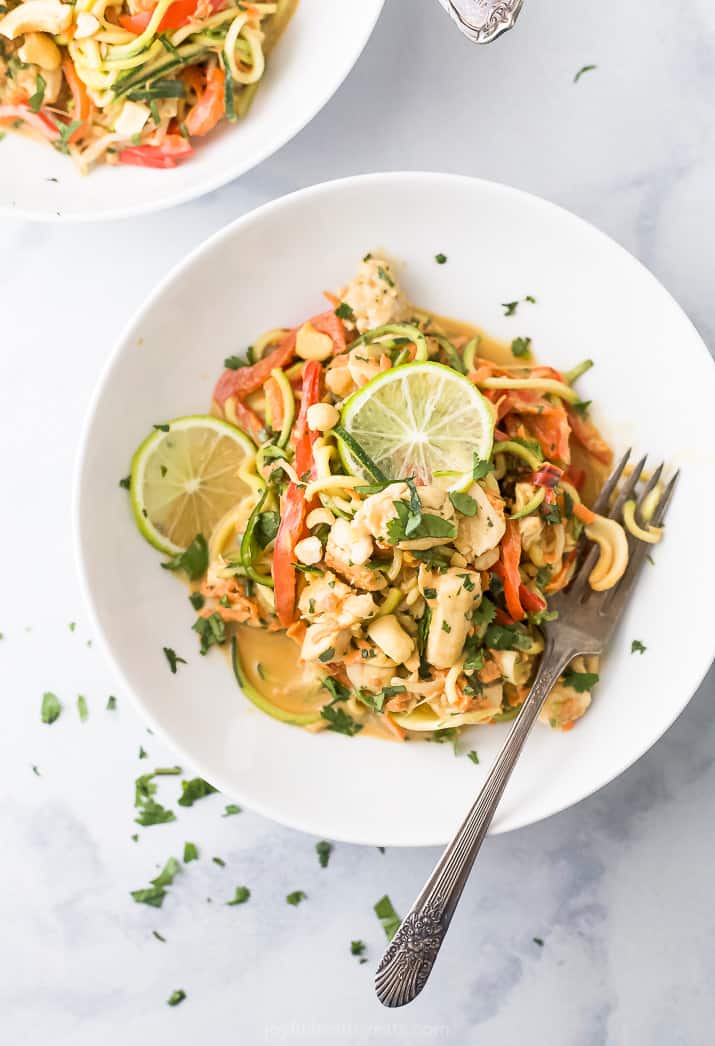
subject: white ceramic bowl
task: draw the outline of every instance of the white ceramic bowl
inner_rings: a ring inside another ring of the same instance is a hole
[[[160,556],[135,530],[126,493],[116,483],[127,471],[132,451],[157,421],[207,409],[222,360],[274,325],[294,325],[321,308],[321,290],[341,285],[366,251],[382,247],[405,262],[403,280],[413,302],[472,322],[501,337],[532,336],[538,358],[562,368],[591,356],[597,363],[579,388],[595,404],[595,416],[618,450],[632,444],[683,468],[682,479],[669,515],[667,540],[654,550],[655,566],[648,566],[604,665],[590,712],[569,734],[537,725],[504,796],[492,830],[498,832],[526,825],[571,805],[606,784],[654,744],[688,702],[710,663],[713,648],[706,522],[713,519],[711,409],[715,396],[712,363],[694,327],[660,284],[623,249],[581,220],[545,201],[497,184],[442,174],[391,173],[359,177],[309,188],[260,208],[217,234],[182,263],[152,295],[115,348],[91,405],[81,450],[77,483],[76,532],[79,565],[98,632],[116,672],[150,721],[197,770],[230,796],[281,822],[328,837],[373,844],[436,844],[448,840],[503,742],[507,726],[474,728],[462,747],[478,749],[480,764],[454,757],[449,745],[393,744],[332,734],[311,735],[263,716],[242,696],[221,653],[198,657],[192,610],[180,582],[159,567]],[[539,300],[506,319],[500,304],[528,294]],[[171,676],[161,650],[169,645],[190,662]],[[645,654],[630,654],[633,638],[648,646]],[[437,251],[449,256],[444,266],[434,262]]]
[[[45,221],[89,221],[117,219],[153,212],[196,198],[223,185],[260,163],[296,135],[319,111],[335,93],[359,57],[383,8],[384,0],[365,0],[349,5],[323,0],[299,0],[297,10],[269,60],[267,72],[246,118],[234,125],[224,124],[203,141],[195,142],[195,152],[189,161],[168,170],[99,166],[86,176],[80,175],[71,161],[47,146],[11,134],[3,141],[0,168],[0,215]]]

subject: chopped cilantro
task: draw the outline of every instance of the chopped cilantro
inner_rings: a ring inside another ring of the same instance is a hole
[[[486,475],[494,470],[494,465],[487,459],[480,459],[476,452],[473,453],[473,461],[472,472],[474,481],[478,481],[486,477]]]
[[[176,674],[177,670],[177,666],[179,663],[183,664],[187,664],[186,660],[177,655],[173,648],[163,647],[163,651],[167,660],[172,674]]]
[[[148,799],[142,806],[139,815],[134,822],[144,826],[152,826],[158,824],[168,823],[175,820],[175,814],[170,810],[164,807],[153,799]]]
[[[323,663],[327,663],[331,661],[335,656],[335,648],[331,646],[325,649],[318,657],[318,660]]]
[[[599,682],[599,675],[596,673],[567,671],[564,675],[564,683],[578,693],[584,693],[589,691]]]
[[[447,633],[451,633],[451,627],[447,621],[443,619],[442,623],[441,628],[443,632]]]
[[[184,843],[183,856],[183,861],[185,864],[198,859],[199,857],[199,850],[193,842],[188,841]]]
[[[88,718],[89,714],[86,698],[80,694],[77,698],[77,708],[79,716],[81,722],[85,722]]]
[[[365,941],[359,940],[352,940],[350,944],[350,954],[354,956],[363,956],[366,949]]]
[[[235,804],[226,805],[224,814],[222,814],[222,817],[226,817],[236,815],[241,813],[241,807]]]
[[[41,718],[43,723],[50,724],[54,723],[60,716],[62,706],[56,695],[50,692],[44,692],[41,707]]]
[[[479,759],[478,754],[475,750],[471,750],[466,753],[468,758],[475,764],[479,764]]]
[[[514,357],[527,357],[530,355],[531,337],[517,337],[511,343],[511,352]]]
[[[436,599],[437,595],[437,590],[433,587],[425,587],[423,592],[425,599]]]
[[[646,651],[647,647],[639,640],[633,640],[631,644],[631,652],[632,654],[636,652],[642,654]]]
[[[138,758],[140,759],[144,759],[148,757],[148,754],[144,748],[140,745],[138,753]]]
[[[191,628],[197,632],[200,638],[200,655],[205,655],[212,646],[225,644],[226,638],[226,634],[225,623],[218,612],[216,611],[208,617],[199,617]]]
[[[117,698],[113,695],[109,695],[106,705],[106,710],[114,711],[117,707]]]
[[[327,676],[321,683],[322,687],[328,690],[332,697],[332,703],[339,701],[345,700],[350,697],[351,691],[337,680]]]
[[[155,424],[152,426],[155,430],[165,432],[170,432],[170,426],[167,422],[162,424]]]
[[[212,858],[212,862],[216,864],[221,867],[226,867],[226,862],[221,857],[215,856]]]
[[[199,591],[190,593],[189,600],[193,608],[198,611],[202,609],[205,603],[205,598]]]
[[[297,890],[290,893],[286,896],[286,901],[289,905],[296,906],[306,899],[307,899],[307,894],[301,890]]]
[[[443,253],[436,254],[434,259],[437,264],[442,265],[447,262],[447,256]]]
[[[167,1002],[169,1006],[173,1007],[179,1005],[187,997],[186,993],[183,989],[179,989],[172,992]]]
[[[518,300],[501,304],[504,310],[504,316],[508,317],[513,315],[516,311],[518,307],[519,301]]]
[[[235,894],[233,899],[225,903],[229,906],[236,906],[244,903],[250,898],[250,890],[245,886],[237,886],[235,890]]]
[[[544,941],[542,938],[538,937],[533,937],[532,940],[537,946],[542,947],[544,946]]]
[[[381,923],[387,938],[391,940],[396,932],[401,922],[400,918],[397,914],[388,895],[384,895],[374,906],[374,910]]]
[[[192,806],[194,802],[211,794],[217,792],[217,789],[208,782],[202,778],[198,777],[188,781],[182,781],[182,795],[178,800],[178,804],[185,807]]]
[[[119,480],[118,486],[126,490],[130,490],[131,476],[128,475]]]
[[[232,355],[224,359],[224,366],[226,369],[235,370],[239,369],[248,365],[247,361],[236,355]]]
[[[354,321],[354,312],[351,306],[346,302],[341,302],[335,310],[335,315],[342,320]]]
[[[33,113],[37,113],[41,107],[43,103],[47,84],[43,77],[38,73],[36,77],[36,88],[34,93],[28,98],[28,103]]]
[[[328,865],[331,852],[333,847],[331,843],[325,840],[322,840],[315,844],[315,848],[319,861],[320,867],[324,868]]]
[[[353,736],[362,730],[362,724],[357,722],[340,707],[329,704],[325,706],[321,709],[321,717],[326,720],[329,730],[349,736]]]
[[[577,83],[584,74],[597,69],[597,65],[593,64],[588,64],[580,68],[574,77],[574,83]]]
[[[182,569],[191,581],[195,581],[205,573],[208,567],[208,545],[203,535],[199,533],[185,550],[160,565],[165,569],[172,570]]]
[[[154,887],[145,888],[132,891],[130,893],[136,903],[146,904],[150,906],[158,908],[162,906],[166,891],[163,887]]]
[[[74,632],[76,627],[76,623],[74,622],[70,622],[68,626],[70,631],[70,632]]]
[[[532,640],[527,633],[516,626],[489,624],[485,633],[484,642],[487,647],[498,650],[525,650],[531,647]]]
[[[394,287],[395,285],[394,281],[388,272],[382,266],[378,266],[378,276],[391,287]]]
[[[477,503],[475,499],[468,494],[450,491],[449,498],[455,510],[467,517],[474,517],[477,513]]]
[[[263,549],[276,537],[280,523],[280,513],[273,511],[266,511],[260,513],[257,518],[254,530],[254,537],[260,548]]]
[[[32,770],[35,775],[39,777],[41,775],[37,765],[33,764],[32,765]]]
[[[154,930],[152,930],[152,935],[159,941],[163,943],[166,943],[166,938],[159,933],[158,931]]]

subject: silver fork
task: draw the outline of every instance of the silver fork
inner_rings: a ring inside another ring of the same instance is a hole
[[[523,0],[439,0],[440,4],[450,15],[462,33],[473,42],[480,44],[489,43],[514,26],[523,5]]]
[[[598,547],[587,545],[570,586],[550,600],[550,608],[558,610],[559,618],[544,625],[545,648],[536,678],[499,755],[473,805],[389,945],[376,971],[375,990],[383,1005],[394,1008],[412,1002],[427,981],[465,885],[510,776],[532,726],[555,683],[575,656],[600,653],[609,641],[628,600],[650,546],[628,535],[630,559],[624,576],[614,588],[601,593],[591,590],[587,579],[598,557]],[[625,502],[634,496],[646,461],[645,456],[634,468],[610,509],[609,504],[631,454],[628,450],[602,490],[593,510],[620,521]],[[678,476],[677,472],[663,492],[650,522],[657,525],[663,522]],[[664,468],[662,464],[649,479],[637,501],[636,520],[642,524],[641,509],[644,499],[657,484]]]

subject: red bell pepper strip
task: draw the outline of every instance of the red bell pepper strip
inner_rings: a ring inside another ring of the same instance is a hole
[[[63,74],[71,93],[73,104],[71,116],[72,121],[78,121],[80,125],[67,137],[70,143],[76,142],[88,133],[94,106],[87,92],[85,84],[79,77],[72,61],[67,57],[62,64]]]
[[[262,442],[265,437],[265,427],[260,417],[240,400],[236,400],[234,407],[239,427],[249,435],[257,442]]]
[[[280,500],[280,524],[275,541],[272,568],[276,609],[280,624],[285,628],[289,627],[294,619],[296,591],[296,571],[294,561],[294,550],[303,530],[305,515],[305,488],[291,482]]]
[[[611,449],[602,438],[594,425],[579,415],[576,411],[568,409],[568,420],[574,437],[591,455],[604,464],[610,466],[613,457]]]
[[[189,142],[180,135],[167,134],[160,145],[152,145],[134,146],[123,149],[118,155],[118,162],[126,164],[151,168],[166,169],[176,167],[178,161],[192,154],[193,150]]]
[[[584,484],[586,476],[586,470],[574,466],[570,466],[564,473],[564,479],[573,485],[580,494]]]
[[[322,373],[322,367],[320,362],[313,360],[306,362],[303,371],[303,378],[301,404],[291,437],[295,450],[295,465],[296,471],[300,477],[313,466],[312,446],[319,433],[310,430],[307,425],[307,412],[309,407],[320,400],[320,384]]]
[[[13,105],[0,105],[0,122],[20,120],[39,133],[49,141],[57,141],[60,137],[60,133],[55,123],[42,112],[34,113],[28,105],[21,104]]]
[[[530,430],[541,445],[542,450],[547,458],[555,458],[568,465],[570,461],[570,452],[569,441],[571,429],[566,411],[559,405],[554,405],[542,412],[529,416],[527,424]]]
[[[504,594],[508,612],[515,621],[524,619],[525,613],[520,601],[519,589],[521,584],[519,570],[519,564],[521,552],[521,542],[517,522],[509,519],[506,524],[506,531],[501,543],[501,559],[492,569],[501,576],[504,586]]]
[[[243,398],[262,387],[270,375],[272,368],[282,368],[290,362],[295,352],[296,331],[290,331],[277,348],[253,365],[232,370],[225,370],[216,384],[213,397],[220,406],[231,396]]]
[[[291,483],[281,499],[279,528],[275,542],[273,558],[273,572],[276,609],[281,625],[286,629],[294,618],[296,591],[296,572],[294,562],[294,550],[303,530],[306,511],[305,488]],[[295,440],[295,469],[299,476],[311,470],[313,464],[312,445],[318,434],[307,427],[307,410],[311,404],[319,401],[322,367],[318,361],[307,361],[303,371],[303,384],[301,405],[292,433]]]
[[[495,619],[496,623],[505,626],[510,626],[515,624],[515,621],[505,611],[498,607],[495,609]]]
[[[214,65],[207,73],[206,85],[198,100],[188,113],[185,122],[189,135],[201,136],[206,134],[215,127],[225,113],[225,72],[220,66]]]
[[[561,478],[564,474],[563,470],[550,462],[545,462],[538,471],[532,473],[529,477],[529,483],[549,489],[554,489],[558,484]]]
[[[157,33],[180,28],[187,24],[192,18],[197,16],[197,9],[202,0],[175,0],[166,11],[157,28]],[[148,25],[155,9],[155,7],[148,11],[142,11],[132,15],[120,15],[119,24],[128,31],[138,35],[144,32]],[[216,12],[223,6],[225,0],[207,0],[205,6],[208,8],[204,17]]]
[[[520,603],[527,612],[538,612],[545,609],[547,605],[546,601],[536,592],[521,583],[519,589],[519,595]]]

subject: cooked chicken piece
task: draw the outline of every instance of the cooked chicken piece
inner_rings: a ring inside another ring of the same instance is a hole
[[[479,573],[450,568],[444,573],[431,572],[422,565],[419,571],[419,588],[431,611],[431,619],[427,643],[426,656],[428,662],[438,668],[450,669],[460,658],[470,625],[470,613],[481,601],[481,585]]]
[[[367,255],[360,265],[355,278],[338,292],[341,301],[349,305],[353,312],[354,318],[345,322],[347,327],[356,327],[360,334],[377,327],[390,323],[398,322],[407,316],[408,308],[405,297],[396,279],[391,263],[383,258]]]
[[[383,546],[390,544],[389,535],[389,523],[398,518],[395,501],[410,501],[410,491],[406,483],[398,482],[388,486],[382,491],[368,496],[357,511],[354,522],[365,529]],[[447,493],[438,487],[426,485],[416,488],[424,514],[437,515],[449,522],[455,522],[455,511]],[[424,550],[449,543],[452,539],[427,537],[399,541],[397,547],[406,550]]]
[[[588,690],[580,693],[561,680],[554,686],[539,715],[539,720],[555,728],[563,727],[583,716],[591,702],[591,694]]]
[[[329,571],[312,580],[307,584],[300,595],[298,606],[302,617],[313,622],[320,621],[323,617],[328,618],[339,628],[352,628],[361,625],[375,615],[377,608],[372,597],[368,593],[357,594],[347,585],[338,579]]]
[[[487,553],[498,546],[505,532],[504,508],[502,499],[487,491],[479,483],[474,483],[469,489],[468,494],[477,502],[477,513],[471,517],[458,515],[458,534],[454,543],[459,552],[470,562],[474,563]],[[479,568],[486,569],[480,561]]]

